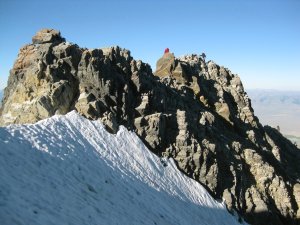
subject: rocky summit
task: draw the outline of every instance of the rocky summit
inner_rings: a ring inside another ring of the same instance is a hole
[[[227,69],[198,55],[189,55],[178,58],[168,51],[157,61],[157,70],[153,73],[151,67],[142,61],[133,59],[129,51],[118,46],[99,49],[86,49],[66,41],[57,30],[43,29],[32,38],[32,43],[21,48],[10,74],[2,103],[0,122],[2,126],[15,123],[32,123],[57,114],[65,114],[73,109],[90,120],[100,120],[110,132],[115,133],[121,124],[134,131],[153,152],[162,157],[172,157],[181,171],[202,184],[215,198],[224,200],[229,210],[237,214],[251,224],[299,224],[300,214],[300,150],[273,128],[261,125],[251,106],[251,101],[244,89],[240,78]]]

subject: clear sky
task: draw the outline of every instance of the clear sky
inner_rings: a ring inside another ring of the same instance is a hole
[[[258,88],[296,90],[300,90],[300,0],[292,0],[180,0],[129,0],[123,1],[109,0],[92,0],[86,1],[72,0],[68,1],[58,0],[45,1],[41,0],[0,0],[0,89],[5,88],[9,72],[17,56],[20,47],[30,42],[33,35],[41,28],[54,28],[60,30],[63,36],[69,41],[77,44],[82,47],[95,48],[118,45],[131,51],[132,55],[135,59],[140,59],[152,65],[153,71],[157,59],[163,54],[163,50],[167,47],[177,56],[194,53],[198,54],[205,52],[208,60],[212,60],[228,68],[234,73],[239,74],[246,89]]]

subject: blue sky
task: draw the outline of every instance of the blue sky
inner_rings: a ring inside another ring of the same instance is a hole
[[[77,44],[82,47],[95,48],[118,45],[131,51],[133,57],[151,64],[154,71],[156,62],[167,46],[177,56],[194,53],[198,54],[205,52],[208,60],[212,60],[228,68],[234,73],[239,74],[246,89],[259,88],[291,90],[300,90],[300,17],[300,0],[223,0],[193,0],[154,0],[150,1],[136,0],[119,1],[113,0],[108,1],[97,0],[83,1],[75,0],[71,1],[55,0],[48,1],[36,0],[0,0],[0,90],[6,86],[8,74],[17,56],[20,47],[31,42],[31,38],[40,28],[54,28],[60,30],[63,36],[69,41]]]

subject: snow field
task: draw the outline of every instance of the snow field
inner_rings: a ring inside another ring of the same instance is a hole
[[[55,116],[32,125],[12,125],[0,129],[0,225],[31,224],[55,225],[59,224],[118,225],[139,225],[143,224],[162,225],[190,225],[194,224],[211,225],[230,225],[239,224],[235,218],[227,212],[224,205],[214,200],[200,184],[182,174],[177,168],[173,160],[169,159],[165,168],[159,158],[148,150],[135,134],[122,126],[116,135],[108,133],[100,122],[87,120],[73,111],[64,116]]]

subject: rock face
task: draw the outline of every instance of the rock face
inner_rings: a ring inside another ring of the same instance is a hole
[[[119,125],[124,125],[129,129],[134,130],[151,150],[159,155],[174,158],[180,170],[204,185],[214,197],[224,200],[230,211],[235,211],[251,224],[298,224],[300,217],[300,150],[278,132],[270,127],[262,127],[251,106],[251,102],[244,90],[240,78],[212,61],[206,62],[200,57],[193,55],[176,58],[172,53],[167,53],[158,61],[157,71],[153,74],[149,65],[132,58],[129,51],[118,47],[98,49],[85,49],[68,42],[55,30],[43,29],[33,37],[33,43],[22,48],[10,74],[7,88],[5,90],[0,120],[1,125],[16,123],[32,123],[56,114],[64,114],[74,109],[89,119],[101,120],[110,132],[116,132]]]

